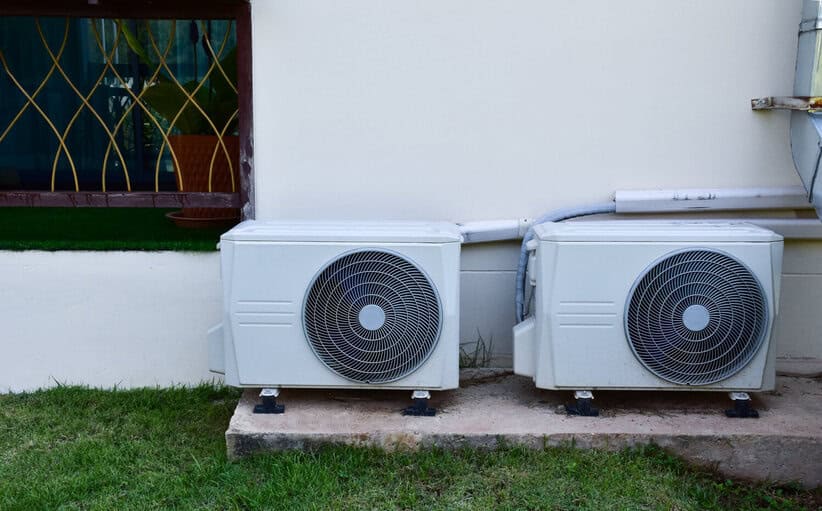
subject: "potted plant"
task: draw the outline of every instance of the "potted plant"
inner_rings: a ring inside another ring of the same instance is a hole
[[[168,137],[178,190],[189,192],[233,192],[239,185],[239,140],[236,134],[238,99],[236,88],[236,46],[224,54],[207,78],[181,83],[161,70],[154,81],[146,85],[142,98],[155,114],[173,129]],[[185,208],[181,211],[172,213],[168,216],[180,226],[207,226],[219,221],[231,221],[239,217],[239,210],[223,208]],[[138,38],[125,23],[120,23],[127,45],[150,70],[158,66],[149,59],[148,54]],[[190,30],[196,58],[196,43],[201,43],[207,56],[213,55],[204,35],[201,40],[196,25],[193,21]]]

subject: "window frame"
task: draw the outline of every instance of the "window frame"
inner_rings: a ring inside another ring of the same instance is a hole
[[[159,19],[234,19],[236,23],[237,47],[238,126],[240,145],[239,188],[237,193],[177,192],[60,192],[17,190],[0,192],[0,207],[124,207],[157,208],[197,207],[206,208],[240,208],[243,219],[254,218],[253,173],[253,133],[251,7],[249,0],[37,0],[3,0],[0,10],[0,16],[12,16]]]

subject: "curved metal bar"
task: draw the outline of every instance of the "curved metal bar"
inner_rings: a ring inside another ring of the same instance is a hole
[[[56,58],[49,45],[43,32],[39,19],[36,19],[36,27],[42,43],[58,70],[74,93],[81,99],[82,103],[77,109],[66,126],[62,134],[63,140],[66,140],[69,133],[84,108],[87,108],[100,124],[103,129],[110,139],[110,143],[115,142],[115,148],[121,162],[126,179],[127,191],[131,191],[130,181],[126,163],[118,144],[117,145],[111,132],[105,122],[93,107],[88,101],[97,89],[102,81],[106,73],[105,67],[90,91],[84,96],[71,80]],[[53,177],[55,174],[62,150],[59,146],[54,158],[52,172]],[[107,56],[112,59],[119,43],[119,32],[115,38],[112,52]],[[106,191],[105,173],[103,174],[102,185],[102,191]],[[108,57],[104,54],[104,58]]]
[[[198,103],[194,95],[201,89],[214,69],[217,59],[216,57],[193,91],[190,94],[180,82],[165,60],[161,60],[161,64],[168,73],[169,77],[185,96],[186,100],[173,118],[163,137],[163,146],[168,142],[168,137],[177,121],[190,103],[205,119],[214,134],[218,136],[218,144],[223,150],[229,163],[229,170],[232,176],[233,182],[233,163],[224,142],[220,136],[220,132],[209,116]],[[218,52],[217,56],[221,55],[227,45],[231,31],[230,26],[224,37]],[[148,35],[151,45],[157,55],[160,55],[159,49],[149,25]],[[180,187],[180,192],[184,190],[183,176],[178,164],[177,169]],[[159,173],[159,166],[163,148],[162,146],[158,156],[156,167],[156,172]],[[173,149],[169,143],[170,152],[174,154]],[[208,191],[211,191],[211,182],[209,181]]]
[[[149,109],[144,103],[141,98],[142,94],[139,96],[134,93],[123,78],[110,61],[106,61],[106,66],[111,69],[116,78],[124,85],[125,89],[140,108],[149,115],[148,116],[157,128],[164,140],[164,144],[168,142],[167,137],[165,137],[162,127]],[[102,54],[105,52],[99,32],[95,24],[92,24],[93,31],[97,45]],[[176,156],[171,150],[171,154],[176,166],[177,164]]]
[[[218,55],[215,53],[209,37],[205,37],[204,41],[207,49],[218,69],[225,80],[235,93],[239,93],[237,86],[230,80],[226,72],[219,61]],[[203,33],[208,33],[205,23],[201,20],[200,22]],[[230,20],[227,32],[230,33],[232,24]]]
[[[11,72],[5,57],[4,53],[0,50],[0,61],[9,77],[15,85],[28,100],[35,109],[43,118],[55,135],[59,144],[65,151],[71,167],[75,184],[75,191],[79,191],[79,184],[75,165],[70,153],[63,140],[60,136],[60,132],[46,114],[28,93]],[[51,190],[54,191],[55,181],[55,177],[53,173],[52,177]]]
[[[126,108],[112,131],[113,135],[117,134],[128,116],[138,103],[133,100]],[[163,53],[165,59],[172,48],[176,33],[176,23],[172,23],[171,30],[168,43]],[[103,179],[105,179],[108,158],[113,144],[110,140],[105,152],[103,162]],[[149,83],[155,82],[160,73],[162,68],[158,64],[153,73],[147,81]],[[159,173],[155,173],[155,191],[159,193]],[[136,98],[141,99],[147,88],[142,88]],[[118,38],[122,31],[121,24],[115,21],[118,32]],[[124,87],[131,91],[127,83],[123,83]],[[154,117],[149,111],[148,115]]]
[[[208,51],[221,74],[234,92],[239,94],[238,88],[229,78],[218,57],[215,53],[209,37],[204,38],[205,45]],[[215,145],[209,168],[209,176],[208,180],[210,193],[211,191],[214,164],[219,146]],[[235,110],[221,131],[220,138],[222,139],[233,121],[239,116],[239,110]],[[229,164],[231,187],[232,192],[236,191],[236,183],[232,161],[228,157]],[[203,33],[208,34],[207,28],[204,22],[200,21]],[[231,31],[231,23],[229,20],[229,26],[227,32]]]
[[[209,169],[208,183],[209,183],[208,191],[211,192],[211,187],[214,165],[218,151],[219,146],[215,145],[211,159]],[[231,124],[239,115],[239,109],[236,109],[230,117],[220,133],[219,138],[222,140],[228,128]],[[231,191],[235,193],[236,189],[234,174],[232,171],[230,176],[231,180]],[[230,156],[229,159],[229,167],[231,170]]]
[[[235,93],[239,94],[238,88],[229,78],[218,57],[215,53],[209,37],[205,37],[204,40],[206,48],[224,79]],[[211,190],[214,164],[219,146],[215,145],[209,168],[209,176],[208,180],[209,186],[209,193]],[[236,110],[228,120],[226,124],[221,131],[220,136],[221,140],[225,135],[228,128],[237,117],[240,110]],[[229,165],[231,185],[232,192],[236,191],[236,185],[232,162],[228,157]],[[201,20],[201,28],[204,33],[208,34],[206,24]],[[230,32],[231,26],[231,21],[227,30]]]
[[[32,103],[28,100],[20,109],[16,115],[12,119],[6,128],[0,136],[0,143],[1,143],[19,119],[25,112]],[[53,74],[57,67],[53,64],[31,96],[32,99],[36,98],[45,86]],[[66,20],[63,38],[56,57],[59,59],[64,52],[67,45],[69,30],[69,21],[67,17]]]

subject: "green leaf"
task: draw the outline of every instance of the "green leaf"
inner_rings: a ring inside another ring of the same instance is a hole
[[[183,84],[184,89],[194,95],[195,100],[202,110],[206,112],[218,131],[222,130],[237,108],[238,100],[235,90],[237,79],[237,51],[236,47],[227,51],[220,61],[220,66],[224,69],[225,75],[218,69],[214,68],[205,83],[198,89],[199,81],[193,81]],[[209,123],[196,106],[186,102],[187,98],[180,86],[164,72],[160,72],[155,83],[151,84],[145,91],[143,97],[148,105],[163,119],[169,123],[182,111],[173,125],[182,134],[215,134]],[[130,49],[137,55],[141,62],[150,68],[155,68],[156,64],[152,62],[147,51],[133,31],[121,20],[116,20]],[[233,120],[226,133],[231,134],[236,129],[237,121]]]
[[[186,103],[186,96],[178,85],[174,83],[161,82],[151,85],[142,96],[152,109],[170,124],[181,110],[182,110],[174,125],[182,134],[196,134],[211,133],[208,124],[200,112],[190,102]],[[186,88],[190,93],[197,86],[186,83]],[[201,105],[204,110],[208,111],[206,107]]]
[[[139,41],[135,34],[131,30],[126,23],[121,20],[116,20],[116,24],[122,32],[129,47],[139,58],[146,66],[152,66],[152,63],[145,49]]]
[[[122,19],[115,20],[117,25],[122,32],[128,46],[138,57],[140,61],[150,69],[156,68],[157,64],[151,61],[147,51],[141,43],[136,35]],[[159,73],[158,78],[163,81],[171,81],[162,69]]]

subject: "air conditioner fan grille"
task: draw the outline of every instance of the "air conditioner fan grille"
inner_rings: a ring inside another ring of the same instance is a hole
[[[405,258],[390,252],[378,250],[361,250],[344,255],[330,263],[317,275],[306,297],[303,313],[305,331],[312,349],[323,363],[334,372],[352,381],[370,384],[385,383],[398,380],[419,368],[433,351],[439,338],[441,318],[440,301],[433,284],[417,266]]]
[[[768,323],[767,304],[761,285],[752,272],[734,258],[714,250],[700,249],[678,252],[666,257],[649,268],[635,283],[626,312],[626,333],[633,351],[642,364],[657,376],[673,383],[687,385],[705,385],[723,380],[739,372],[755,355],[763,343]]]

